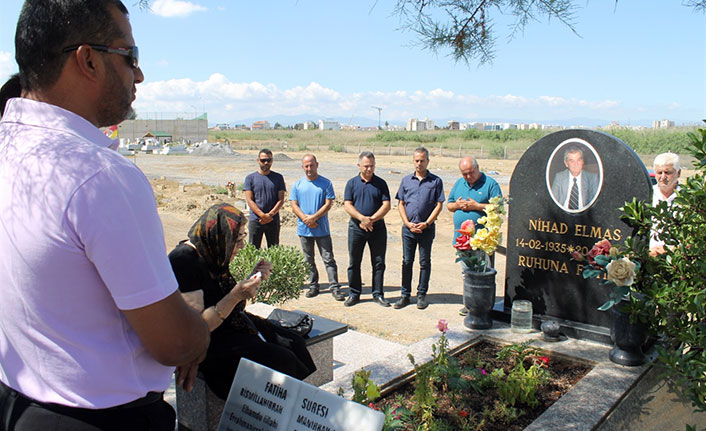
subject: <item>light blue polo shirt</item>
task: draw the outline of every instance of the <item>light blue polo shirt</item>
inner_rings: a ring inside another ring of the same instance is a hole
[[[296,201],[303,212],[308,215],[316,213],[325,203],[327,199],[335,200],[335,193],[331,181],[320,175],[315,180],[311,181],[304,176],[295,182],[290,193],[290,201]],[[299,236],[312,237],[330,236],[330,231],[328,219],[328,213],[317,220],[318,227],[313,229],[306,225],[299,218],[297,221],[297,233]]]
[[[449,203],[454,202],[460,199],[466,199],[470,198],[480,203],[488,203],[491,198],[498,196],[502,196],[502,192],[498,183],[492,178],[487,176],[481,172],[481,177],[471,187],[463,177],[458,179],[455,183],[449,195],[448,200]],[[479,218],[486,214],[482,211],[468,211],[456,210],[453,215],[454,223],[454,232],[453,243],[455,243],[456,239],[460,234],[456,232],[460,227],[463,222],[470,219],[476,223]]]

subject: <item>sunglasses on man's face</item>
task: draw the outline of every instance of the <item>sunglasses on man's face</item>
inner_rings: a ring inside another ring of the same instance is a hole
[[[63,48],[62,53],[70,52],[76,50],[82,45],[86,45],[98,51],[120,55],[126,57],[127,62],[132,68],[137,69],[139,65],[139,51],[137,46],[128,47],[128,48],[111,47],[103,45],[89,44],[80,44]]]
[[[262,163],[270,163],[272,162],[272,158],[262,158],[264,159],[260,159],[258,160]]]

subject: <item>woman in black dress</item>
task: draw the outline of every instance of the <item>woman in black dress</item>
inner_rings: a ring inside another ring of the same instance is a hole
[[[181,241],[169,255],[170,261],[182,294],[189,305],[201,312],[211,331],[211,339],[206,358],[199,366],[210,389],[222,399],[226,399],[240,359],[244,357],[301,380],[312,373],[316,368],[307,350],[303,339],[280,328],[271,325],[265,320],[244,311],[246,300],[254,297],[261,282],[269,277],[271,264],[263,260],[258,262],[247,279],[236,282],[229,270],[229,264],[244,244],[247,234],[245,230],[246,220],[242,213],[230,204],[218,204],[209,208],[192,227],[188,234],[189,240]]]

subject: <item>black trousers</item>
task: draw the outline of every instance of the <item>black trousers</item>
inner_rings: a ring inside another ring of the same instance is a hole
[[[163,400],[161,393],[150,393],[145,397],[125,405],[102,409],[75,408],[56,404],[38,402],[29,398],[0,382],[0,431],[117,431],[132,430],[159,431],[174,431],[176,416],[173,408]]]
[[[249,238],[249,242],[253,244],[256,248],[260,249],[262,241],[263,233],[266,238],[268,247],[279,245],[280,223],[280,218],[274,220],[269,223],[262,225],[256,220],[250,220],[248,224]]]

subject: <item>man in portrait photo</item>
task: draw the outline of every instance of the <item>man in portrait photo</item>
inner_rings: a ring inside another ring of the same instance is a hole
[[[565,169],[555,174],[551,186],[551,190],[554,197],[561,207],[568,210],[579,210],[584,208],[592,201],[596,194],[599,186],[599,179],[598,174],[584,170],[584,158],[582,146],[577,145],[569,145],[564,151],[564,161]]]

